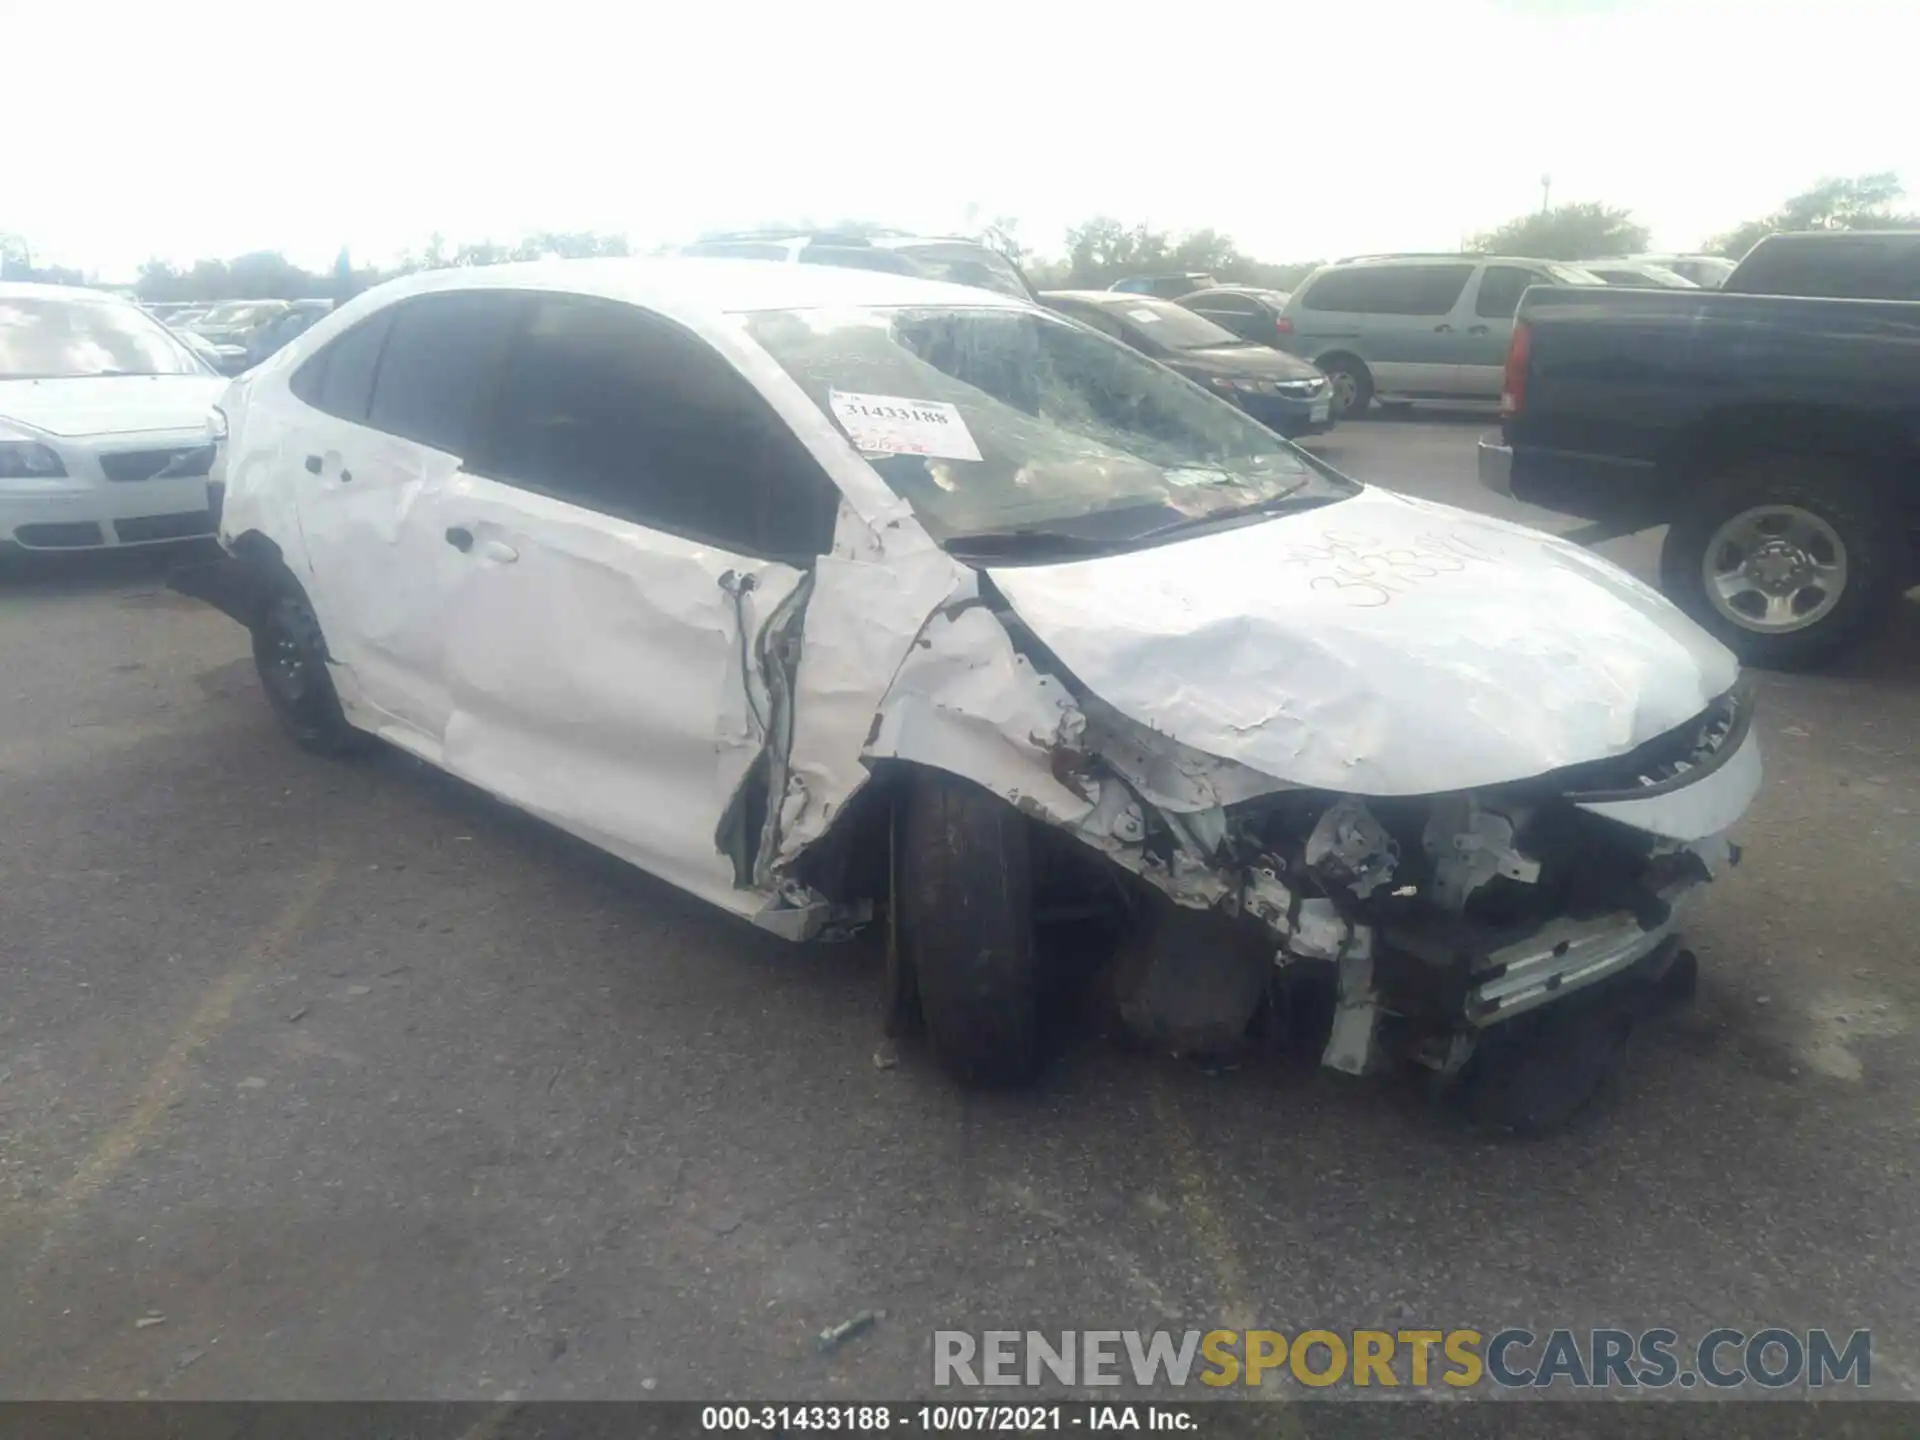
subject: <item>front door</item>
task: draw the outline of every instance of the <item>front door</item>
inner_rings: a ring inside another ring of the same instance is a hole
[[[830,482],[744,378],[704,342],[653,314],[620,302],[560,294],[531,297],[504,363],[485,441],[439,498],[440,546],[455,568],[446,603],[447,769],[703,897],[745,914],[765,905],[750,876],[768,807],[764,753],[784,747],[783,685],[774,673],[791,654],[814,558],[829,549],[838,497]]]

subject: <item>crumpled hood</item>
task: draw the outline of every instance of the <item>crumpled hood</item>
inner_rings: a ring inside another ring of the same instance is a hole
[[[1652,589],[1579,547],[1522,527],[1370,488],[1350,500],[1145,551],[1047,566],[993,568],[988,574],[1019,616],[1083,684],[1132,719],[1195,748],[1299,785],[1364,795],[1419,795],[1498,784],[1626,752],[1698,715],[1737,679],[1735,657]]]
[[[47,434],[67,438],[198,427],[206,425],[209,410],[230,381],[218,375],[162,375],[0,381],[0,422],[10,421]]]

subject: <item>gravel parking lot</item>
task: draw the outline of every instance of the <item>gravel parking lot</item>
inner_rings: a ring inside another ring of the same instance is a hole
[[[1567,1133],[1531,1144],[1476,1138],[1401,1083],[1356,1083],[1280,1056],[1220,1074],[1120,1050],[1090,1013],[1034,1095],[963,1096],[912,1049],[880,1065],[875,944],[791,949],[393,755],[329,765],[284,742],[256,691],[244,634],[226,618],[163,590],[158,561],[137,557],[23,570],[0,581],[0,985],[0,1395],[26,1396],[325,1397],[903,1396],[928,1390],[934,1328],[1478,1326],[1873,1327],[1875,1392],[1891,1398],[1920,1387],[1916,940],[1920,869],[1920,603],[1877,645],[1827,676],[1760,676],[1769,782],[1741,830],[1748,862],[1707,896],[1689,935],[1703,967],[1697,1004],[1642,1031],[1604,1103]],[[1472,480],[1477,419],[1419,414],[1346,426],[1314,447],[1359,478],[1483,510],[1499,507]],[[814,1336],[864,1309],[885,1318],[829,1355]],[[1653,547],[1639,538],[1603,547],[1645,576]]]

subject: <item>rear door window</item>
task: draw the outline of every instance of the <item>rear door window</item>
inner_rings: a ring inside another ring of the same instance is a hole
[[[481,406],[494,379],[521,297],[505,290],[446,292],[421,296],[396,304],[390,333],[378,366],[368,418],[373,427],[457,456],[466,453]]]
[[[380,311],[350,328],[305,362],[291,378],[290,387],[297,398],[323,412],[356,423],[366,424],[376,371],[392,319],[393,308]]]
[[[1258,317],[1262,312],[1258,302],[1242,295],[1209,291],[1198,297],[1189,297],[1183,303],[1185,307],[1217,321],[1227,317],[1243,320]]]
[[[1346,313],[1398,315],[1444,315],[1452,311],[1475,267],[1467,263],[1361,265],[1328,271],[1312,282],[1298,302],[1304,310]]]
[[[1543,282],[1543,278],[1531,269],[1505,265],[1489,265],[1484,270],[1475,304],[1475,313],[1478,317],[1512,320],[1521,296],[1530,285]]]
[[[1325,271],[1306,286],[1295,302],[1304,310],[1343,313],[1365,313],[1373,291],[1385,272],[1380,270],[1355,268]]]
[[[1468,264],[1407,265],[1401,273],[1401,288],[1390,296],[1397,302],[1389,313],[1428,316],[1446,315],[1453,310],[1474,270],[1475,266]]]

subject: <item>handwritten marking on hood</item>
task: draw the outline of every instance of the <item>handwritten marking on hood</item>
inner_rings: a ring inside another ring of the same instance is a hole
[[[1420,534],[1400,543],[1384,542],[1374,535],[1345,531],[1324,531],[1318,544],[1295,542],[1282,547],[1277,558],[1281,565],[1294,567],[1307,574],[1309,590],[1338,594],[1350,607],[1371,608],[1389,604],[1398,595],[1407,594],[1424,582],[1465,570],[1474,563],[1499,563],[1499,558],[1463,534],[1436,532]]]

